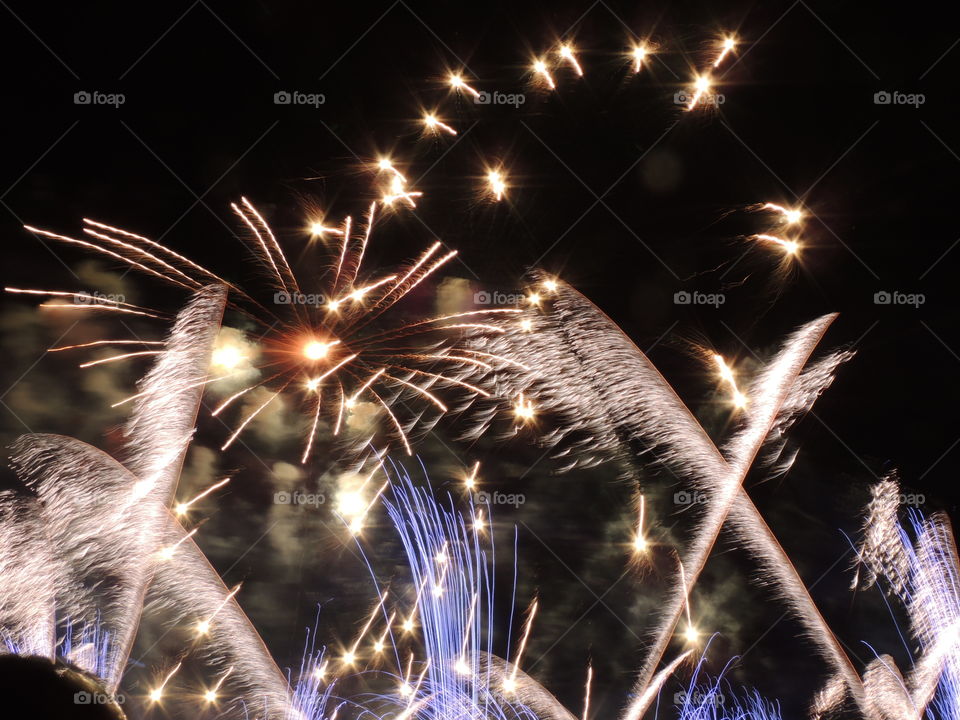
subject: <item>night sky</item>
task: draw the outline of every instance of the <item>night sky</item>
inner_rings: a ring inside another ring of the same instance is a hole
[[[769,481],[751,477],[750,494],[791,556],[829,622],[855,659],[870,660],[865,641],[903,661],[906,657],[879,591],[851,593],[851,549],[871,482],[896,468],[906,492],[924,495],[923,512],[945,510],[957,522],[957,421],[960,355],[955,278],[960,241],[954,186],[960,175],[960,144],[955,99],[960,43],[948,9],[937,3],[880,7],[853,2],[597,3],[198,3],[0,3],[5,133],[0,179],[4,285],[125,294],[128,301],[175,312],[186,295],[80,250],[42,241],[21,228],[26,223],[73,235],[87,216],[154,238],[245,285],[257,285],[228,205],[246,195],[263,210],[291,255],[305,262],[307,208],[322,208],[329,220],[360,214],[378,194],[368,165],[389,153],[424,195],[415,212],[400,212],[380,229],[366,263],[389,266],[410,257],[437,238],[461,253],[445,274],[476,292],[524,293],[524,273],[536,267],[558,274],[606,312],[649,356],[716,440],[723,437],[732,418],[713,370],[692,348],[711,347],[747,374],[795,327],[829,311],[841,314],[822,345],[857,352],[792,436],[800,452],[790,473]],[[670,501],[673,479],[641,463],[632,482],[611,465],[562,474],[529,431],[509,442],[460,442],[470,414],[444,421],[416,447],[438,496],[460,498],[459,474],[478,459],[488,487],[526,494],[525,505],[498,513],[498,575],[507,589],[513,575],[512,536],[518,527],[516,618],[538,593],[541,611],[524,667],[577,715],[588,659],[595,663],[595,717],[610,717],[625,701],[668,565],[646,574],[627,569],[636,481],[657,499],[648,522],[664,537],[683,542],[689,523]],[[287,514],[270,500],[276,490],[331,488],[337,458],[321,455],[301,472],[296,431],[284,417],[221,455],[226,428],[204,412],[181,485],[198,490],[228,471],[235,477],[228,490],[201,507],[199,542],[228,583],[245,582],[241,601],[281,665],[297,664],[305,630],[321,604],[320,637],[348,641],[376,595],[368,572],[328,509]],[[5,446],[24,431],[65,433],[113,450],[125,410],[109,406],[130,392],[146,361],[82,372],[77,355],[44,355],[52,345],[128,332],[159,340],[166,325],[150,320],[50,319],[30,300],[3,296],[0,438]],[[782,701],[785,717],[799,716],[824,678],[821,662],[780,605],[753,581],[753,567],[743,550],[721,541],[693,597],[703,628],[719,632],[709,668],[715,674],[733,655],[744,655],[729,679]],[[781,264],[779,253],[744,238],[771,228],[771,215],[746,210],[763,201],[806,207],[798,262]],[[733,56],[715,73],[723,100],[716,110],[686,112],[674,101],[730,31],[741,40]],[[576,43],[586,76],[558,66],[554,93],[530,81],[531,58],[555,50],[561,37]],[[403,553],[383,516],[366,547],[380,583],[404,578]],[[525,96],[523,105],[479,105],[445,84],[450,70],[461,71],[480,90]],[[508,176],[507,198],[497,204],[483,191],[486,167],[500,165]],[[660,49],[635,76],[625,53],[634,39],[646,39]],[[424,109],[458,129],[458,137],[422,135]],[[120,107],[75,104],[75,92],[123,94]],[[323,94],[318,107],[274,104],[280,91]],[[680,292],[724,294],[721,307],[675,304]],[[920,105],[875,103],[879,92],[923,95]],[[918,306],[877,303],[883,293],[919,296]],[[400,456],[417,482],[426,482],[420,462]],[[512,602],[503,591],[502,652]]]

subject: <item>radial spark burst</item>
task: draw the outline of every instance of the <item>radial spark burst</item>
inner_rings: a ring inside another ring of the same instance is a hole
[[[397,305],[458,254],[436,241],[411,262],[389,273],[367,273],[363,265],[381,204],[387,206],[414,195],[405,190],[406,179],[388,159],[379,166],[400,188],[370,206],[361,229],[348,216],[339,229],[324,228],[315,235],[334,235],[321,276],[302,284],[264,217],[246,197],[231,207],[244,226],[257,267],[269,278],[263,287],[247,291],[161,244],[143,236],[85,218],[85,241],[28,226],[31,232],[66,243],[77,244],[121,262],[138,271],[191,291],[211,282],[226,285],[231,293],[230,309],[260,329],[254,334],[255,361],[233,345],[216,349],[214,359],[215,376],[206,382],[241,382],[212,411],[213,416],[228,415],[234,406],[245,406],[222,449],[227,449],[258,416],[282,397],[294,396],[309,420],[300,462],[308,461],[323,420],[333,436],[345,435],[353,414],[367,405],[379,409],[389,429],[385,434],[412,454],[409,433],[416,422],[402,419],[393,408],[398,399],[415,406],[429,425],[450,409],[451,393],[460,407],[476,396],[491,396],[488,391],[463,379],[467,371],[492,369],[502,358],[458,348],[458,338],[466,331],[500,332],[489,321],[490,317],[521,312],[516,309],[485,309],[409,320]],[[158,315],[121,302],[77,306]],[[94,362],[108,362],[161,351],[149,350],[115,355]],[[254,379],[236,367],[248,359],[253,363]],[[70,293],[18,290],[57,298]]]

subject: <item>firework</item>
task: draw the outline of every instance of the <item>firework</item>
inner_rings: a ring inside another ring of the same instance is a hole
[[[706,75],[697,75],[694,79],[690,94],[690,98],[685,107],[686,111],[692,111],[701,101],[706,93],[710,92],[712,85],[712,79]]]
[[[797,240],[785,239],[775,236],[767,234],[757,234],[752,237],[758,241],[773,244],[781,248],[784,253],[789,256],[796,256],[799,252],[800,246]]]
[[[425,127],[428,131],[435,132],[442,131],[454,136],[458,134],[452,127],[441,121],[432,113],[428,113],[424,115],[423,120]]]
[[[535,58],[532,63],[531,67],[531,71],[534,75],[537,78],[551,90],[556,89],[556,84],[548,66],[546,62],[543,58]]]
[[[731,393],[731,401],[735,408],[742,409],[747,406],[747,398],[738,387],[733,371],[722,356],[714,353],[713,358],[717,366],[721,380],[730,387]]]
[[[641,70],[645,61],[650,53],[650,50],[645,43],[634,44],[629,54],[633,64],[633,72],[638,74]]]
[[[794,208],[790,209],[774,203],[765,203],[760,205],[760,209],[767,210],[778,213],[782,218],[784,223],[790,225],[799,223],[803,219],[803,214],[802,210]]]
[[[531,400],[524,397],[523,393],[520,393],[514,407],[514,414],[517,420],[521,424],[526,424],[533,421],[536,416],[536,409]]]
[[[461,91],[466,92],[471,95],[477,100],[481,97],[480,92],[465,82],[461,73],[451,73],[448,78],[449,86],[455,91]]]
[[[411,571],[411,586],[417,589],[414,604],[419,630],[416,635],[420,645],[417,656],[424,658],[418,674],[412,650],[396,668],[397,697],[392,700],[408,709],[416,707],[416,718],[443,720],[454,717],[499,720],[573,720],[573,716],[546,690],[517,667],[529,641],[537,604],[532,604],[514,664],[497,657],[493,648],[494,596],[489,564],[494,557],[475,525],[479,509],[473,507],[465,514],[441,507],[426,488],[415,488],[401,469],[401,476],[395,479],[385,506],[402,542]]]
[[[362,233],[355,233],[351,217],[345,220],[338,236],[339,249],[332,253],[322,287],[307,295],[269,225],[246,198],[231,207],[249,232],[254,258],[271,279],[267,289],[273,292],[272,306],[166,247],[144,237],[101,223],[87,221],[87,230],[100,244],[82,241],[86,247],[122,260],[135,269],[191,290],[213,280],[228,286],[232,294],[231,309],[263,328],[255,346],[258,362],[253,371],[260,376],[228,395],[213,411],[217,416],[242,403],[248,407],[223,445],[226,450],[262,412],[288,394],[296,398],[310,421],[301,462],[307,462],[325,416],[335,437],[341,435],[361,402],[379,408],[389,426],[388,434],[399,441],[408,453],[412,452],[408,435],[413,423],[402,421],[391,407],[398,401],[423,402],[436,409],[431,423],[450,408],[440,395],[456,391],[458,397],[490,396],[487,391],[462,379],[467,368],[501,362],[500,358],[456,351],[456,336],[466,330],[495,329],[484,319],[519,312],[515,309],[474,310],[396,324],[383,323],[397,313],[387,312],[456,256],[456,251],[444,251],[438,241],[428,248],[413,262],[393,273],[365,278],[362,265],[377,218],[377,204],[370,205]],[[390,186],[381,203],[412,202],[420,194],[406,189],[407,180],[388,157],[378,161],[378,170],[390,176]],[[235,348],[219,348],[213,362],[231,380],[238,365],[251,359]],[[160,351],[147,350],[107,357],[109,361]],[[70,238],[40,230],[35,231],[71,242]],[[506,186],[501,181],[496,191],[501,198]]]
[[[711,679],[706,676],[704,669],[709,648],[713,638],[710,639],[695,666],[692,674],[684,690],[674,696],[675,702],[679,701],[679,713],[678,720],[781,720],[779,705],[766,699],[755,691],[737,693],[723,679],[733,665],[733,660],[727,663],[717,678]]]
[[[212,485],[196,495],[188,501],[181,502],[177,502],[174,507],[174,513],[178,516],[186,515],[192,505],[224,486],[230,482],[230,478],[228,477]]]
[[[149,690],[148,695],[150,702],[155,704],[160,702],[163,698],[164,691],[167,685],[180,669],[183,664],[179,663],[166,674],[158,685]]]
[[[631,454],[621,438],[643,438],[676,473],[711,495],[691,546],[679,556],[685,575],[668,594],[656,637],[635,688],[636,700],[628,717],[640,718],[654,695],[650,693],[661,659],[688,607],[687,599],[725,522],[729,523],[737,539],[754,554],[764,573],[789,605],[855,700],[863,702],[862,684],[838,641],[826,625],[790,561],[740,485],[753,463],[763,467],[780,457],[786,431],[797,417],[806,412],[830,381],[838,365],[850,357],[850,353],[833,353],[808,364],[809,356],[834,317],[830,315],[805,325],[786,340],[782,350],[756,377],[745,392],[751,411],[742,429],[728,441],[722,454],[649,360],[604,315],[574,290],[561,283],[551,299],[551,309],[542,313],[538,332],[528,336],[510,328],[505,335],[477,337],[477,348],[502,353],[511,347],[515,360],[539,367],[536,376],[513,369],[517,390],[537,399],[538,406],[564,422],[545,438],[567,462],[561,469],[589,466],[610,459],[630,460]]]
[[[423,192],[407,190],[407,178],[398,170],[390,159],[383,157],[377,163],[378,170],[388,174],[389,180],[381,198],[381,202],[384,206],[391,207],[401,201],[407,203],[410,208],[416,207],[416,199],[422,197]],[[344,225],[345,229],[340,234],[344,236],[344,252],[349,241],[350,229],[352,225],[352,218],[348,217]],[[374,212],[372,207],[370,213]]]
[[[717,68],[734,49],[737,43],[736,38],[729,36],[722,40],[720,51],[716,59],[713,64],[713,68]]]
[[[636,553],[640,554],[645,553],[648,547],[648,543],[645,536],[644,525],[645,497],[640,493],[638,505],[639,504],[637,530],[633,542],[633,548]]]
[[[562,60],[566,62],[571,66],[578,76],[583,76],[583,70],[577,58],[575,49],[569,44],[563,43],[558,50],[558,54]]]
[[[476,488],[477,482],[477,474],[480,467],[480,463],[478,460],[474,465],[470,472],[464,479],[464,484],[467,491],[471,492]]]
[[[506,192],[507,187],[505,177],[503,171],[499,169],[492,169],[487,172],[486,176],[489,192],[497,202],[502,200]]]
[[[886,478],[872,488],[872,499],[867,509],[859,553],[860,566],[853,587],[869,587],[882,579],[889,593],[907,608],[912,634],[919,642],[919,656],[913,661],[911,671],[904,676],[890,656],[880,654],[868,666],[864,675],[870,711],[877,717],[923,718],[929,707],[940,717],[955,720],[960,717],[960,568],[956,545],[949,519],[940,513],[927,518],[912,511],[907,522],[901,523],[898,517],[901,491],[895,475]],[[822,712],[837,707],[843,698],[824,691],[821,695],[818,709]]]

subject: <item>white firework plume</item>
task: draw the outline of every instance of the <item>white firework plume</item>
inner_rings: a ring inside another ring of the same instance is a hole
[[[117,688],[131,650],[166,519],[166,508],[172,500],[200,400],[198,388],[205,376],[224,301],[224,291],[210,287],[197,294],[179,315],[162,354],[141,385],[141,396],[128,427],[127,449],[136,472],[127,470],[108,454],[72,438],[36,434],[21,437],[14,446],[11,461],[21,480],[35,490],[40,503],[39,519],[58,559],[55,576],[56,607],[59,615],[70,620],[72,633],[84,633],[88,627],[99,625],[110,642],[101,676],[110,692]]]
[[[920,719],[932,708],[936,717],[954,720],[960,717],[960,563],[950,521],[945,514],[936,513],[926,518],[913,511],[907,523],[901,523],[898,514],[901,491],[894,474],[875,484],[867,510],[858,557],[865,577],[858,579],[863,588],[879,582],[907,608],[911,633],[920,651],[909,673],[903,673],[889,656],[881,655],[870,664],[864,678],[870,701],[870,718],[879,720]]]
[[[126,441],[124,451],[125,466],[146,485],[139,490],[164,505],[170,505],[173,501],[186,448],[192,436],[210,364],[226,301],[226,287],[218,285],[211,285],[199,289],[178,316],[158,359],[139,384],[133,412],[125,427]]]
[[[829,384],[838,365],[850,357],[848,352],[831,353],[811,363],[810,356],[835,316],[825,316],[802,327],[785,341],[779,353],[758,373],[745,398],[750,411],[721,452],[663,377],[631,340],[598,309],[567,284],[535,274],[537,286],[549,287],[549,312],[531,311],[526,323],[504,334],[478,339],[478,347],[517,360],[510,375],[500,379],[529,398],[541,411],[558,417],[557,428],[546,433],[543,442],[555,445],[564,458],[572,457],[564,469],[614,458],[629,469],[636,455],[648,450],[677,477],[684,478],[707,494],[706,510],[694,531],[694,540],[681,555],[682,578],[665,601],[661,622],[633,692],[638,699],[623,714],[631,720],[641,717],[654,697],[647,691],[686,607],[689,595],[725,523],[761,564],[762,579],[783,598],[858,705],[864,702],[861,679],[816,607],[794,567],[742,487],[750,469],[780,457],[786,429],[809,408],[821,391]],[[518,369],[519,365],[537,368],[529,373]]]
[[[0,652],[42,656],[54,660],[56,651],[56,624],[55,620],[57,567],[41,522],[39,508],[35,500],[21,497],[10,491],[0,492]]]
[[[116,692],[140,624],[146,596],[152,609],[165,610],[166,622],[187,625],[193,653],[221,675],[224,694],[260,717],[278,720],[301,718],[287,683],[235,599],[236,590],[228,590],[170,511],[183,458],[190,440],[225,296],[222,288],[203,288],[179,315],[160,358],[141,383],[137,404],[127,428],[125,451],[137,473],[98,449],[69,437],[33,434],[21,437],[13,447],[12,462],[20,478],[37,493],[37,500],[25,500],[6,493],[0,500],[0,569],[0,627],[9,647],[22,654],[40,654],[54,660],[57,622],[66,623],[67,638],[59,645],[70,649],[67,659],[101,680],[110,692]],[[91,637],[102,645],[90,648]]]

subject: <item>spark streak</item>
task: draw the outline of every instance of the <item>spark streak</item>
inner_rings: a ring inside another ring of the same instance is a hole
[[[717,58],[713,64],[714,68],[718,67],[728,55],[728,54],[732,52],[736,45],[736,38],[729,36],[723,39],[720,52]]]
[[[556,89],[556,85],[554,80],[545,61],[540,58],[536,58],[533,62],[531,69],[535,76],[540,78],[551,90]]]
[[[78,366],[81,368],[87,368],[110,362],[136,357],[160,354],[165,351],[154,350],[156,351],[140,351],[122,354],[83,363]]]
[[[384,592],[381,597],[380,601],[369,616],[366,622],[349,651],[343,655],[342,659],[343,665],[352,666],[356,659],[356,653],[359,646],[387,599],[388,593]]]
[[[575,49],[570,44],[564,44],[559,47],[558,53],[560,57],[569,63],[577,74],[579,76],[583,76],[583,70],[576,57]]]
[[[188,501],[176,504],[174,508],[175,514],[179,516],[185,515],[193,504],[229,483],[231,478],[227,477],[222,480],[209,487]]]
[[[509,677],[504,683],[504,690],[510,693],[515,692],[517,686],[516,681],[517,675],[522,659],[531,631],[538,607],[538,599],[535,599],[531,606],[519,648],[516,657],[512,663],[513,667]]]
[[[176,673],[180,670],[182,663],[178,663],[165,677],[161,683],[156,687],[150,690],[148,697],[151,702],[155,704],[160,702],[162,699],[164,690],[166,686]]]
[[[719,374],[722,381],[729,385],[732,393],[731,400],[735,408],[740,409],[744,408],[747,403],[747,398],[745,394],[741,392],[738,386],[732,369],[721,355],[714,353],[713,358],[718,367]]]
[[[441,121],[432,113],[428,113],[424,115],[423,121],[427,129],[434,132],[441,131],[445,132],[453,136],[457,136],[457,131],[449,125]]]
[[[645,553],[648,545],[644,533],[644,523],[645,501],[644,496],[640,494],[639,501],[638,522],[636,534],[634,538],[633,546],[636,553]]]
[[[588,666],[585,687],[583,712],[581,720],[588,720],[589,714],[590,703],[593,674],[592,663],[588,664]]]
[[[783,218],[783,221],[788,224],[796,224],[800,222],[803,216],[803,212],[799,209],[794,208],[794,209],[787,208],[774,203],[766,203],[761,206],[761,209],[773,211],[780,214]]]
[[[470,94],[476,98],[480,98],[480,93],[474,88],[465,82],[462,75],[458,73],[451,73],[448,79],[450,87],[456,91],[464,91]]]
[[[213,621],[220,612],[235,596],[239,591],[242,586],[238,584],[231,590],[227,594],[210,615],[210,616],[198,622],[195,628],[198,636],[203,636],[208,634],[211,628]]]
[[[686,106],[686,111],[692,111],[701,100],[706,93],[708,93],[712,85],[711,77],[704,75],[699,75],[695,77],[693,85],[693,93],[689,101]]]
[[[174,544],[162,548],[157,553],[160,559],[166,561],[173,559],[177,548],[183,543],[187,541],[191,538],[198,532],[199,528],[194,528],[183,536]]]
[[[785,239],[767,234],[757,234],[752,237],[757,240],[774,244],[782,248],[785,254],[790,256],[794,256],[798,254],[800,246],[797,240]]]

